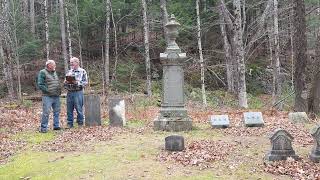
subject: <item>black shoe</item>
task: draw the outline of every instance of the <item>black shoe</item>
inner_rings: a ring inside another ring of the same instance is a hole
[[[53,130],[61,130],[61,127],[54,127]]]
[[[42,129],[40,129],[39,132],[42,133],[47,133],[49,131]]]
[[[73,127],[74,126],[66,125],[68,126],[64,129],[72,129]]]

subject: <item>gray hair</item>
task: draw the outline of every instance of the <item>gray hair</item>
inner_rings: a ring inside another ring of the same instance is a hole
[[[69,60],[72,61],[74,61],[78,63],[79,65],[79,59],[77,57],[73,57]]]
[[[55,61],[53,60],[47,60],[46,62],[46,66],[48,66],[50,64],[55,64]]]

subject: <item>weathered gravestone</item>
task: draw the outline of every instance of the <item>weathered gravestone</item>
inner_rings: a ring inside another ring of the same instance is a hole
[[[225,128],[229,127],[229,119],[228,115],[213,115],[211,116],[210,117],[210,122],[212,127],[215,128]]]
[[[126,125],[125,112],[125,102],[123,99],[119,98],[110,98],[109,101],[109,116],[110,126],[124,126]]]
[[[276,129],[272,136],[270,137],[272,149],[267,153],[266,158],[267,160],[272,161],[286,160],[289,156],[290,157],[294,159],[297,159],[298,157],[299,156],[295,155],[295,152],[292,147],[292,142],[293,138],[287,131],[280,129]]]
[[[315,142],[314,143],[314,144],[313,148],[309,157],[311,161],[316,162],[320,162],[320,125],[317,126],[317,127],[313,129],[312,135]]]
[[[181,49],[180,49],[175,41],[178,35],[178,31],[177,29],[180,25],[175,19],[174,15],[171,15],[169,21],[166,25],[168,38],[168,45],[166,49],[165,53],[160,53],[160,60],[163,65],[163,91],[161,105],[160,114],[154,121],[154,130],[177,131],[186,131],[192,129],[192,120],[188,115],[185,107],[184,86],[184,77],[183,64],[186,58],[186,53],[181,53]]]
[[[260,112],[244,112],[244,120],[245,126],[250,127],[259,127],[264,126],[264,122],[263,120],[262,113]]]
[[[182,136],[176,135],[172,135],[165,138],[165,149],[169,151],[180,151],[184,150],[184,138]]]
[[[307,112],[290,112],[288,116],[290,121],[296,123],[304,123],[309,121],[309,119],[306,113]]]
[[[84,99],[85,115],[85,125],[88,126],[94,126],[101,125],[101,120],[100,103],[100,98],[98,95],[90,94],[89,95],[85,95]]]

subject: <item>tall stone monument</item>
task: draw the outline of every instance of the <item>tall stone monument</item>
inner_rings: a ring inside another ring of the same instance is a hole
[[[163,65],[163,87],[162,102],[160,111],[160,115],[155,119],[154,124],[154,130],[175,131],[186,131],[192,129],[192,120],[188,115],[185,107],[184,88],[184,77],[183,64],[186,58],[186,53],[182,53],[181,50],[175,41],[178,36],[178,28],[180,25],[175,19],[174,15],[170,15],[169,22],[164,26],[167,28],[168,44],[165,52],[160,54],[160,60]]]

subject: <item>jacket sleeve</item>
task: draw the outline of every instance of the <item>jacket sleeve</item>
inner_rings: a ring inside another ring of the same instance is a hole
[[[44,72],[42,71],[40,71],[38,77],[38,86],[41,91],[45,93],[48,93],[48,91],[46,83],[46,77]]]

